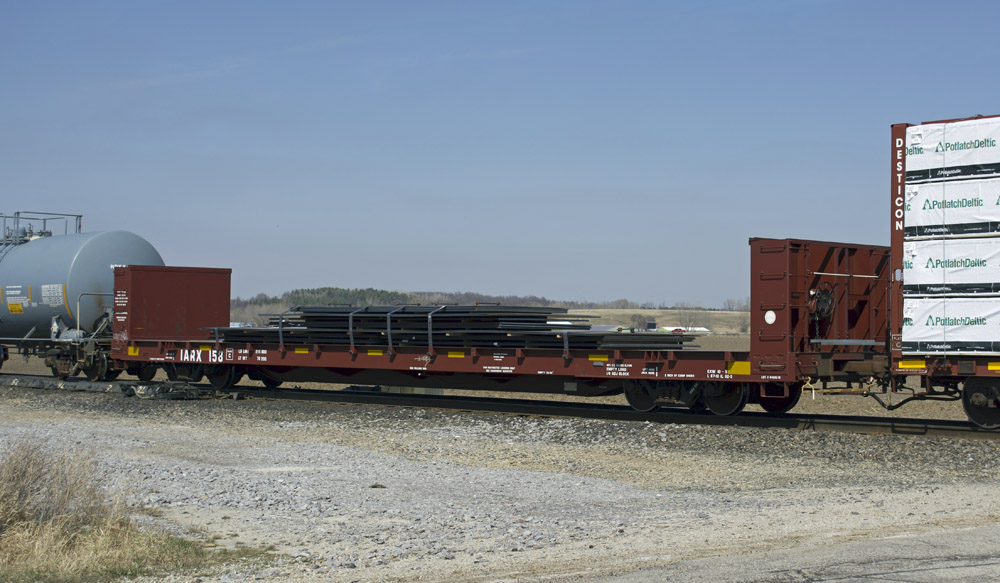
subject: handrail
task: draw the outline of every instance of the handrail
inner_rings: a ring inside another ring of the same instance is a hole
[[[420,304],[402,304],[397,308],[388,312],[386,316],[387,328],[387,354],[391,356],[393,354],[392,349],[392,341],[391,318],[392,314],[401,311],[405,311],[406,307],[418,305]]]
[[[428,315],[428,349],[427,356],[434,356],[433,339],[433,334],[432,319],[434,314],[445,309],[448,306],[444,305],[436,309],[431,311]]]
[[[354,315],[360,312],[365,311],[369,308],[366,306],[358,309],[350,313],[348,318],[349,330],[349,340],[350,346],[349,351],[352,355],[356,353],[356,349],[354,339],[353,323],[353,319]]]
[[[69,235],[70,223],[72,219],[74,235],[82,232],[82,215],[33,211],[17,211],[11,215],[0,213],[0,219],[2,219],[2,230],[0,230],[0,261],[4,258],[12,249],[31,240],[34,235],[50,236],[49,222],[56,220],[65,221],[64,234]],[[22,221],[28,223],[24,234],[20,233]],[[41,226],[38,231],[34,231],[34,224],[40,222]]]
[[[113,297],[113,293],[87,292],[83,292],[78,295],[76,306],[76,330],[81,330],[80,323],[80,316],[81,312],[80,308],[81,302],[83,296],[104,296]],[[91,334],[91,339],[95,336],[99,330],[103,329],[104,326],[100,327]]]
[[[295,308],[291,308],[282,312],[278,315],[279,321],[278,331],[279,339],[279,350],[283,352],[285,351],[283,339],[283,326],[285,318],[284,319],[285,314],[295,310]]]

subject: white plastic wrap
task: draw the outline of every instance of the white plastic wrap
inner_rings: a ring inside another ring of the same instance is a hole
[[[943,239],[908,241],[903,242],[903,288],[905,294],[1000,294],[1000,237],[967,239]]]
[[[948,123],[928,124],[908,127],[906,134],[906,183],[912,183],[917,181],[954,179],[1000,175],[1000,118],[985,118]]]
[[[1000,354],[1000,298],[918,298],[908,297],[904,299],[904,318],[902,330],[902,349],[905,354]]]
[[[905,237],[937,237],[1000,234],[1000,178],[942,182],[927,182],[907,185],[905,191]]]

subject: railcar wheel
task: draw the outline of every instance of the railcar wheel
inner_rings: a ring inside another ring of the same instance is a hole
[[[724,416],[734,415],[742,411],[749,399],[749,387],[744,383],[722,383],[708,382],[704,383],[702,399],[709,411],[717,415]]]
[[[659,392],[653,384],[646,380],[635,380],[629,379],[624,381],[623,388],[626,400],[631,407],[637,411],[642,412],[648,412],[657,408],[657,400],[659,396]]]
[[[133,374],[141,381],[147,382],[153,379],[156,374],[157,370],[156,365],[147,364],[139,367],[137,371]]]
[[[93,358],[93,363],[88,367],[82,369],[88,381],[95,382],[103,380],[108,371],[107,360],[103,354],[97,353]]]
[[[69,375],[62,374],[57,367],[53,366],[50,369],[52,376],[58,379],[63,380],[67,379]]]
[[[971,378],[965,382],[962,392],[962,401],[965,411],[971,422],[982,428],[991,430],[1000,428],[1000,385],[991,379],[979,378]]]
[[[802,392],[800,386],[790,386],[788,389],[789,393],[788,396],[767,396],[765,388],[765,394],[760,396],[759,401],[760,406],[768,413],[774,415],[780,415],[786,413],[794,407],[800,399]],[[783,389],[779,383],[768,383],[769,387],[773,388],[777,391],[783,392]]]
[[[215,389],[224,390],[233,388],[242,376],[237,374],[236,367],[230,366],[219,366],[218,369],[212,372],[206,372],[206,377],[208,381]]]
[[[187,371],[186,377],[189,382],[193,383],[197,383],[201,381],[203,377],[203,367],[200,365],[192,365]]]
[[[201,381],[204,375],[202,365],[196,364],[169,364],[164,367],[169,381],[183,381],[191,383],[196,383]]]
[[[266,388],[273,389],[279,387],[282,383],[282,381],[271,378],[266,376],[261,379],[261,381]]]

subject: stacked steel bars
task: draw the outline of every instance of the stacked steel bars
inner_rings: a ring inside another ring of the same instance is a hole
[[[694,337],[679,334],[602,332],[591,331],[586,317],[568,315],[566,309],[488,305],[461,306],[370,306],[361,308],[332,306],[297,307],[270,318],[266,328],[220,328],[215,331],[217,339],[228,342],[385,347],[390,349],[402,347],[455,348],[516,348],[666,350],[679,349]]]

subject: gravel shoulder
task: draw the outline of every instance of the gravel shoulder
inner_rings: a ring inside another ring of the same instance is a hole
[[[0,441],[33,435],[57,449],[84,448],[96,452],[103,472],[152,514],[154,524],[222,545],[274,546],[278,559],[269,565],[238,564],[214,572],[179,574],[144,581],[461,581],[575,581],[596,579],[693,560],[882,539],[1000,523],[1000,502],[995,495],[1000,474],[1000,442],[892,436],[867,436],[749,428],[664,425],[449,412],[421,409],[250,400],[150,401],[116,396],[0,387]]]

